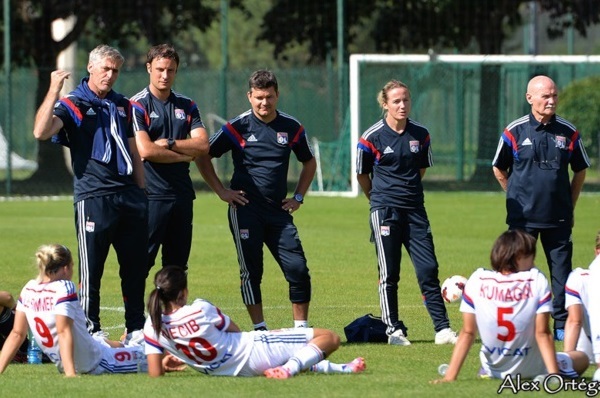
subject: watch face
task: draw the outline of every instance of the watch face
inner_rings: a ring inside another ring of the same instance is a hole
[[[297,202],[302,203],[303,201],[303,195],[299,194],[295,194],[294,197],[294,198]]]

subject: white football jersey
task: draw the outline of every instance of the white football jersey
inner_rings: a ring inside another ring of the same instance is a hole
[[[460,311],[475,314],[478,330],[482,343],[480,357],[484,371],[495,378],[503,378],[508,375],[519,374],[523,377],[533,377],[547,372],[535,338],[535,318],[538,313],[551,312],[551,294],[546,277],[536,268],[526,271],[505,275],[492,270],[480,268],[473,273],[465,286]]]
[[[588,285],[595,288],[589,289],[589,299],[591,306],[590,310],[588,311],[593,349],[596,363],[600,363],[600,287],[600,256],[599,254],[590,265],[588,270],[590,271]]]
[[[162,354],[165,349],[199,372],[209,375],[236,376],[246,362],[252,350],[253,338],[249,332],[232,333],[226,331],[230,324],[230,318],[208,301],[201,299],[197,299],[191,304],[183,307],[171,313],[162,315],[161,335],[157,337],[152,325],[151,319],[149,315],[144,326],[145,348],[146,355],[153,354]]]
[[[60,280],[47,283],[40,283],[31,279],[22,290],[15,310],[25,313],[30,328],[37,343],[42,350],[58,367],[62,371],[58,342],[58,337],[56,325],[56,315],[62,315],[74,320],[72,329],[74,348],[74,360],[77,373],[88,373],[97,368],[102,358],[101,348],[86,329],[86,318],[79,302],[75,285],[71,280]]]
[[[583,325],[579,335],[576,350],[585,352],[592,361],[593,357],[591,342],[589,337],[590,333],[589,317],[588,314],[591,308],[591,304],[588,287],[590,272],[588,269],[576,268],[570,274],[565,286],[565,308],[567,309],[573,305],[579,305],[583,306]]]

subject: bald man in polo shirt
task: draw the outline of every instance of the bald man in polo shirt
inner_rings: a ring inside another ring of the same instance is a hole
[[[532,78],[527,86],[526,99],[531,106],[531,112],[509,124],[502,133],[493,162],[493,173],[506,194],[507,222],[509,229],[521,229],[540,239],[548,261],[553,296],[554,340],[564,340],[564,327],[567,316],[565,308],[565,285],[572,268],[572,230],[574,223],[574,209],[585,179],[586,170],[591,164],[580,135],[574,124],[555,114],[558,101],[558,91],[553,80],[546,76],[540,75]],[[570,179],[569,167],[573,175]]]

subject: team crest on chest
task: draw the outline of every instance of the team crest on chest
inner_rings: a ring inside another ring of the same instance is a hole
[[[411,140],[409,141],[410,151],[413,153],[418,153],[420,150],[420,142],[417,140]]]
[[[556,136],[556,147],[560,149],[565,149],[566,147],[566,138],[563,136]]]
[[[249,239],[249,229],[241,229],[239,230],[240,236],[240,238],[245,240],[248,239]]]
[[[288,133],[282,132],[277,132],[277,143],[281,145],[286,145],[288,142]]]
[[[124,107],[117,107],[118,112],[119,116],[124,117],[126,117],[126,113]]]
[[[186,118],[186,115],[184,110],[175,108],[175,115],[176,119],[183,120],[187,119]]]
[[[380,226],[380,232],[381,236],[389,236],[390,234],[390,227],[388,226]]]

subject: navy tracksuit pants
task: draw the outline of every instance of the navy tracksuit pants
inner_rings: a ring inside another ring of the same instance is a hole
[[[565,287],[568,277],[572,270],[572,261],[573,245],[571,237],[572,233],[571,227],[544,228],[534,228],[514,226],[510,225],[508,229],[512,230],[519,229],[525,231],[536,238],[540,240],[547,259],[550,275],[552,295],[553,297],[553,309],[552,316],[554,320],[554,329],[564,329],[568,313],[565,307]]]
[[[289,285],[289,298],[292,303],[302,303],[309,302],[311,298],[311,281],[303,248],[292,216],[283,210],[267,204],[261,205],[254,201],[243,206],[229,207],[228,215],[230,228],[236,247],[240,269],[241,291],[244,304],[249,305],[261,303],[262,299],[260,286],[263,273],[263,244],[267,246],[282,270],[285,278]]]
[[[432,233],[425,209],[403,209],[390,207],[371,211],[370,222],[374,240],[378,262],[379,276],[379,294],[382,319],[387,326],[388,335],[392,334],[395,330],[400,329],[406,334],[406,327],[399,318],[398,303],[398,287],[400,279],[400,269],[403,244],[411,258],[422,295],[436,332],[449,327],[449,321],[445,305],[441,294],[440,283],[438,277],[438,264],[435,254]]]
[[[143,329],[144,323],[144,300],[145,282],[147,273],[148,227],[147,198],[142,189],[134,188],[107,195],[87,198],[75,203],[75,220],[77,232],[79,255],[80,301],[88,320],[88,330],[92,333],[101,330],[100,317],[100,288],[106,260],[111,244],[115,250],[119,265],[119,274],[121,281],[121,289],[125,310],[125,323],[128,332]]]

